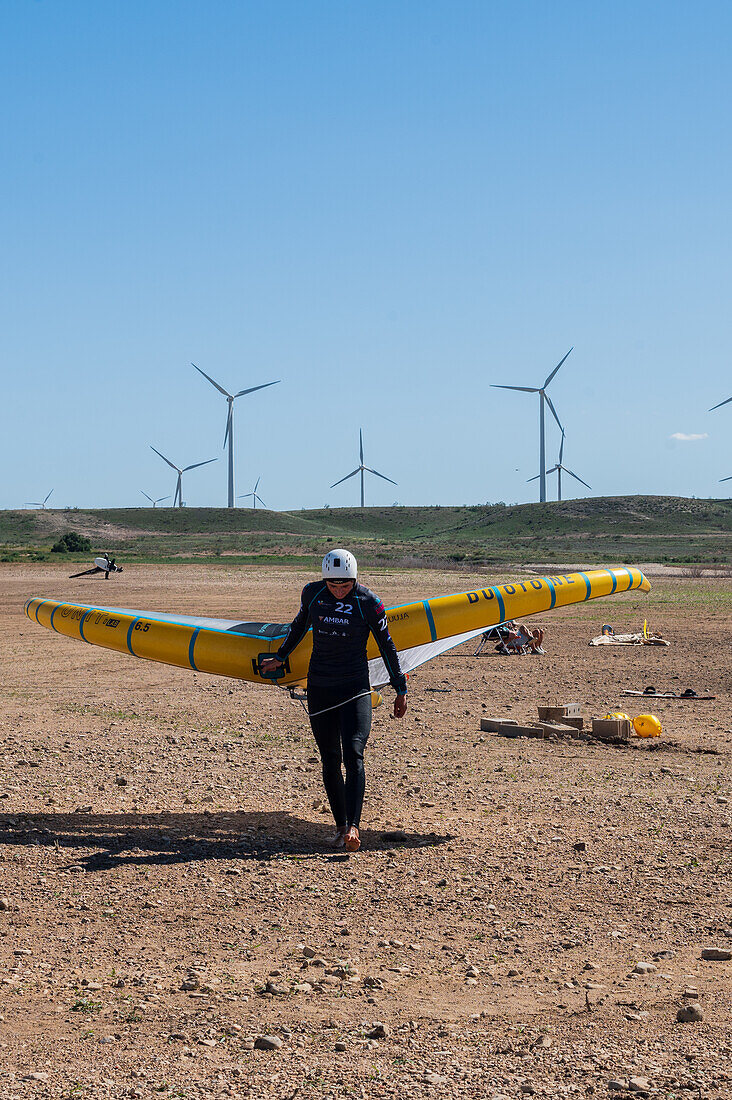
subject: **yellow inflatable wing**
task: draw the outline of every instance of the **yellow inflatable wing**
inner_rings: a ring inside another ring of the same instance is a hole
[[[131,655],[189,669],[261,683],[272,682],[258,671],[260,655],[277,652],[290,624],[242,622],[62,602],[32,597],[25,605],[25,613],[32,620],[63,635]],[[398,606],[386,610],[390,630],[405,674],[438,655],[510,619],[534,616],[558,607],[631,590],[650,591],[650,584],[642,572],[634,568],[602,569],[517,581]],[[294,685],[305,681],[312,645],[311,630],[288,658],[281,684]],[[367,649],[372,687],[388,684],[389,679],[372,636]]]

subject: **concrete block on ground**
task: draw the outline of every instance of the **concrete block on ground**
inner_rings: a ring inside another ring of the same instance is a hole
[[[580,717],[580,704],[576,703],[564,703],[566,704],[538,705],[538,713],[540,720],[552,722],[561,721],[571,717],[576,718]]]
[[[481,718],[480,723],[480,730],[486,732],[497,732],[502,725],[515,725],[519,724],[515,720],[503,718]]]

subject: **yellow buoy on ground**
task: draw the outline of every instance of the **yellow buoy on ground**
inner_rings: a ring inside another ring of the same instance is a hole
[[[653,714],[642,714],[633,719],[634,730],[639,737],[656,737],[661,735],[662,731],[662,726],[660,720]]]

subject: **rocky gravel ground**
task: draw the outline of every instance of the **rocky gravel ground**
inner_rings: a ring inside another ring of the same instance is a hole
[[[412,675],[407,717],[395,722],[386,706],[377,711],[367,757],[368,780],[362,852],[349,858],[327,847],[331,829],[307,718],[285,693],[127,658],[51,634],[22,616],[24,599],[40,595],[118,606],[287,621],[294,613],[305,574],[217,567],[134,568],[115,578],[70,581],[61,566],[0,566],[0,1098],[53,1097],[413,1098],[732,1097],[732,794],[732,581],[659,578],[649,596],[629,594],[547,614],[544,657],[474,657],[471,642]],[[579,702],[586,716],[648,709],[619,692],[648,685],[716,694],[715,701],[654,702],[664,737],[617,747],[587,742],[508,739],[479,731],[483,715],[534,719],[538,702]],[[484,584],[470,574],[396,573],[363,577],[389,604]],[[588,649],[603,622],[636,631],[645,617],[673,643],[669,648]]]

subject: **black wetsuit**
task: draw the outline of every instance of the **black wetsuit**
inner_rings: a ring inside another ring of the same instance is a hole
[[[400,694],[406,694],[406,680],[400,668],[398,655],[390,635],[383,603],[372,591],[357,583],[343,599],[337,599],[328,589],[325,581],[316,581],[303,588],[300,609],[276,655],[283,662],[296,647],[312,625],[313,649],[309,665],[307,690],[311,727],[321,755],[324,786],[338,828],[359,824],[365,788],[363,756],[371,725],[372,709],[366,648],[370,632],[374,634],[392,686]],[[345,783],[341,769],[342,761],[346,770]]]

